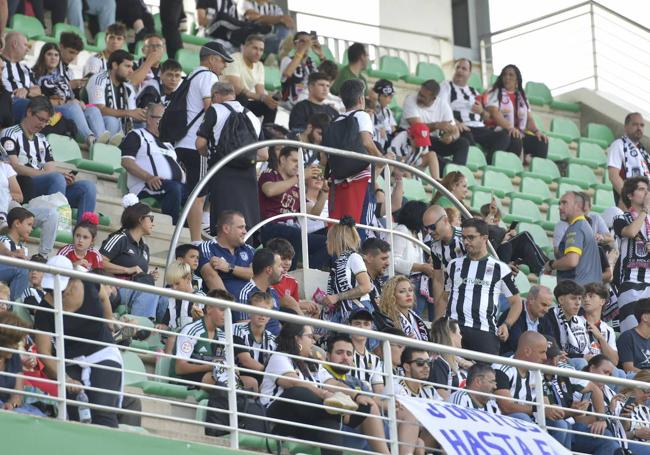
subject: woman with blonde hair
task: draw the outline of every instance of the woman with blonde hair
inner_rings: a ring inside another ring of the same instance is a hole
[[[330,320],[334,322],[346,322],[350,313],[356,308],[364,307],[372,313],[373,308],[370,302],[369,292],[372,291],[372,283],[364,261],[358,251],[361,242],[352,217],[344,216],[339,223],[331,227],[327,236],[327,251],[333,259],[328,280],[327,294],[321,302],[324,306],[322,316],[323,320]]]
[[[423,341],[430,341],[428,330],[423,320],[413,309],[415,300],[413,288],[409,278],[402,275],[396,275],[387,281],[383,288],[378,310],[375,319],[380,330],[386,327],[392,327],[402,330],[406,336]]]
[[[462,203],[468,192],[468,184],[467,179],[463,173],[459,171],[452,171],[445,176],[440,183],[446,189],[450,192]],[[454,206],[452,202],[441,192],[436,192],[430,204],[440,205],[444,208]]]

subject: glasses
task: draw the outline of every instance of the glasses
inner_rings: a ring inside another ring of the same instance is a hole
[[[471,242],[480,237],[482,236],[480,235],[462,235],[462,237],[461,237],[463,241],[467,241]]]
[[[446,214],[443,214],[433,223],[429,225],[425,226],[425,227],[428,231],[433,232],[436,230],[436,226],[438,222],[439,222],[444,218],[446,218]]]
[[[42,117],[38,115],[34,115],[34,116],[39,122],[44,123],[48,123],[50,119],[49,117],[45,118]]]
[[[153,49],[162,49],[163,47],[163,45],[161,44],[151,44],[144,46],[145,47]]]
[[[414,363],[419,367],[430,367],[430,362],[429,360],[421,359],[417,359],[407,362],[412,364]]]

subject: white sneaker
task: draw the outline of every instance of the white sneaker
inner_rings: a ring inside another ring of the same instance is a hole
[[[344,393],[339,391],[324,400],[323,404],[330,407],[338,408],[342,410],[356,411],[358,408],[358,404],[352,400],[350,396]],[[341,413],[334,410],[327,409],[326,412],[332,414],[336,414]]]
[[[213,237],[210,232],[211,230],[210,225],[208,224],[202,224],[201,231],[201,237],[206,240],[211,240],[214,238]]]
[[[117,133],[111,137],[109,141],[109,144],[116,146],[119,146],[124,138],[124,134],[120,133]]]
[[[111,134],[109,131],[105,131],[102,133],[97,137],[95,141],[96,143],[107,144],[111,138]]]

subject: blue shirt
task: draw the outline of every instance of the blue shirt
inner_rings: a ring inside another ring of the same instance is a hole
[[[216,240],[211,240],[202,243],[200,247],[199,272],[204,265],[208,263],[212,257],[219,257],[223,258],[230,264],[241,267],[250,267],[254,256],[254,250],[251,246],[244,244],[236,248],[233,255],[228,248],[219,245]],[[227,291],[237,298],[241,290],[248,281],[237,277],[233,273],[217,271],[222,280]]]
[[[250,279],[241,290],[238,296],[236,296],[239,303],[249,304],[250,297],[257,292],[261,291],[256,285],[254,281]],[[267,322],[266,330],[277,336],[280,330],[280,325],[278,320],[272,319]],[[280,297],[277,291],[273,288],[269,287],[266,292],[272,295],[274,301],[273,310],[280,311]],[[233,322],[237,322],[248,319],[250,317],[245,313],[233,312]]]

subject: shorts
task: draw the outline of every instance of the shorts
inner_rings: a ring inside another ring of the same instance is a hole
[[[207,174],[208,168],[207,157],[202,156],[196,150],[184,148],[177,148],[176,151],[178,162],[185,171],[186,175],[186,186],[188,195],[192,192],[199,182]],[[209,192],[209,182],[207,182],[199,194],[199,197],[205,197]]]

